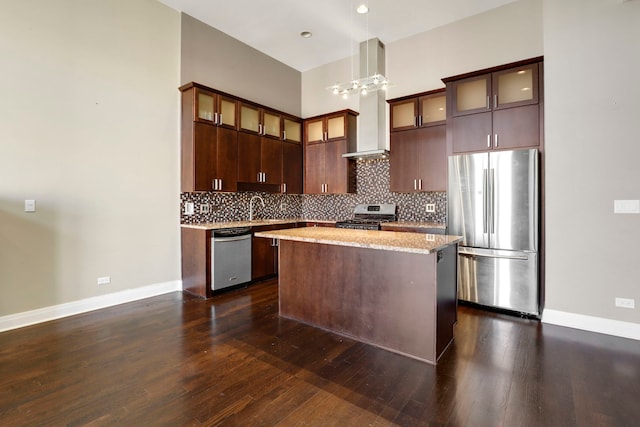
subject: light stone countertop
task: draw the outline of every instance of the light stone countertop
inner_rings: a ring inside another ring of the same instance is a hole
[[[404,227],[434,229],[446,229],[446,224],[442,223],[431,222],[411,221],[404,221],[400,220],[400,221],[391,222],[387,222],[382,224],[383,226],[396,227]]]
[[[256,237],[335,245],[413,253],[426,254],[431,254],[448,246],[462,241],[462,237],[458,236],[386,231],[356,230],[319,227],[306,227],[301,228],[267,231],[255,233]]]
[[[336,221],[320,220],[315,220],[299,219],[293,218],[295,219],[261,219],[250,221],[239,221],[217,222],[206,223],[188,224],[181,224],[181,228],[188,228],[206,230],[216,230],[228,228],[245,227],[255,227],[271,225],[292,224],[303,222],[332,223]]]

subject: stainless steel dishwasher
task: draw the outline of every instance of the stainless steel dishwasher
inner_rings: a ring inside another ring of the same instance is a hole
[[[252,236],[250,227],[236,228],[216,230],[212,232],[211,251],[211,279],[212,277],[211,289],[215,291],[236,285],[249,282],[251,279],[251,240]]]

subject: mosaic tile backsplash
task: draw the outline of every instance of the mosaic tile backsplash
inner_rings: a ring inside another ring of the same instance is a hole
[[[299,218],[322,220],[338,220],[352,218],[355,205],[359,203],[396,203],[398,210],[398,219],[409,221],[427,221],[441,223],[446,223],[446,192],[402,193],[389,192],[390,173],[388,159],[358,161],[356,173],[357,194],[327,195],[290,195],[248,192],[236,193],[220,193],[214,192],[182,193],[180,206],[181,222],[185,224],[242,220],[248,220],[250,198],[256,195],[261,196],[265,203],[264,209],[259,201],[254,201],[254,219],[276,219]],[[184,206],[185,202],[193,202],[195,206],[195,215],[184,215]],[[436,211],[432,213],[426,212],[426,203],[435,203]],[[208,206],[210,212],[205,212]]]

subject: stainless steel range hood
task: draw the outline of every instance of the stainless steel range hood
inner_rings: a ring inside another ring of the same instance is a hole
[[[388,158],[389,152],[386,148],[386,115],[385,92],[379,90],[360,96],[360,103],[358,123],[358,129],[357,152],[343,154],[342,157],[348,158],[363,159]],[[385,75],[385,51],[384,45],[377,37],[360,43],[360,65],[359,76],[363,78],[376,74]]]

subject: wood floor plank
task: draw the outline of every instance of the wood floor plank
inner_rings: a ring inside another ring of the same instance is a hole
[[[196,426],[208,425],[251,426],[499,426],[626,426],[640,417],[640,407],[634,398],[640,394],[640,346],[637,341],[569,329],[462,306],[459,310],[454,342],[435,367],[278,316],[277,282],[269,281],[202,300],[183,293],[173,293],[11,331],[0,333],[0,426],[145,425]]]

